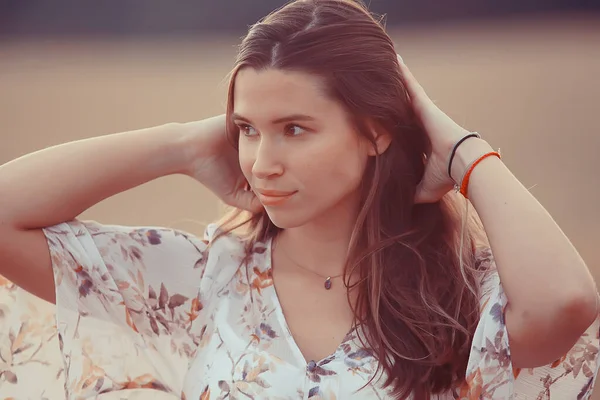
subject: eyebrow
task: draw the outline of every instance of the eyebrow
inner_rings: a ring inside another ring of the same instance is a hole
[[[279,124],[287,122],[296,121],[315,121],[315,118],[307,115],[301,114],[292,114],[290,115],[275,119],[270,122],[273,124]],[[234,121],[237,120],[242,121],[248,123],[252,123],[248,118],[244,117],[237,113],[233,113],[230,118]]]

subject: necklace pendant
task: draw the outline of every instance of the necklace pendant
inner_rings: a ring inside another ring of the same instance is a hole
[[[324,286],[326,290],[330,290],[332,285],[331,281],[331,277],[327,277],[324,283]]]

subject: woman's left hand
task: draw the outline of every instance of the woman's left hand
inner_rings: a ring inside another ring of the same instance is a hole
[[[424,176],[417,188],[415,203],[433,203],[439,200],[454,187],[454,182],[449,176],[447,171],[450,154],[454,145],[463,137],[470,132],[459,125],[440,109],[428,96],[423,88],[414,77],[400,56],[398,56],[401,75],[411,100],[412,107],[418,119],[427,133],[432,144],[432,151],[427,158]]]

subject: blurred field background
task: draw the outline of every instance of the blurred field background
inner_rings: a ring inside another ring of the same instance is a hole
[[[504,9],[486,8],[477,2],[457,2],[458,9],[433,3],[373,1],[372,8],[379,12],[388,12],[387,27],[401,55],[434,100],[462,125],[479,132],[495,147],[501,148],[505,162],[545,206],[576,245],[596,278],[600,279],[599,230],[600,180],[600,136],[598,132],[600,105],[600,15],[589,3],[531,2],[508,2]],[[204,118],[224,111],[227,73],[233,64],[237,42],[247,26],[283,1],[225,2],[216,7],[206,2],[166,5],[156,2],[124,6],[97,5],[86,11],[74,2],[66,2],[59,8],[39,2],[12,2],[0,7],[0,164],[26,153],[68,141],[176,121],[185,121]],[[88,210],[82,217],[106,223],[170,226],[200,234],[205,224],[218,217],[220,207],[214,196],[189,178],[167,177],[116,196]],[[0,312],[10,321],[10,307],[18,307],[16,288],[0,278]],[[0,327],[0,342],[9,327],[5,324]],[[39,308],[51,313],[51,307],[36,301]],[[0,379],[0,398],[5,393]]]

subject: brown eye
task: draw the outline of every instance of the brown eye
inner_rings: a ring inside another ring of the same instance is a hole
[[[240,131],[244,136],[249,137],[253,137],[257,135],[257,133],[255,129],[249,125],[245,124],[239,124],[238,127]]]
[[[287,125],[285,129],[285,134],[291,136],[296,136],[300,135],[305,132],[305,129],[297,125]]]

